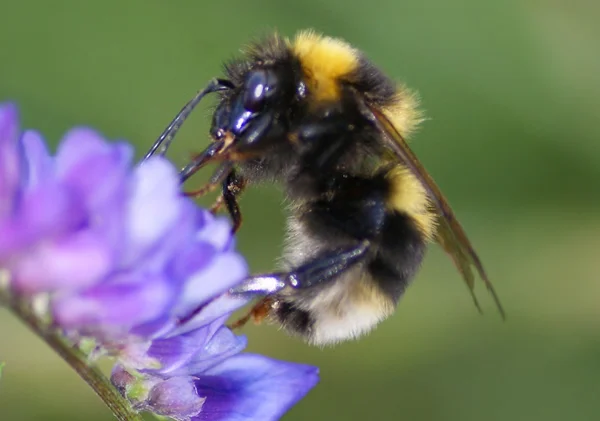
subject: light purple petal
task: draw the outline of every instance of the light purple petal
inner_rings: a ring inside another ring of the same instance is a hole
[[[43,241],[13,261],[11,269],[15,287],[22,292],[33,293],[59,290],[66,291],[91,285],[107,274],[111,267],[112,253],[106,245],[88,232],[82,232],[57,241]]]
[[[0,104],[0,219],[12,213],[19,187],[21,185],[23,172],[23,158],[19,143],[19,128],[18,111],[13,104]]]
[[[210,335],[214,334],[215,328],[210,329],[210,326],[205,326],[197,330],[186,335],[180,335],[169,338],[160,338],[153,341],[147,351],[148,356],[160,362],[160,367],[155,370],[149,370],[164,375],[175,369],[180,367],[185,364],[191,359],[194,354],[201,352],[208,341]]]
[[[217,252],[212,245],[205,243],[194,243],[186,242],[186,247],[182,248],[180,242],[179,247],[180,249],[175,259],[172,259],[169,265],[169,271],[175,278],[187,278],[209,266],[212,260],[217,254]]]
[[[253,299],[248,296],[233,296],[226,293],[210,301],[208,304],[201,306],[200,310],[195,314],[184,324],[177,327],[168,333],[167,337],[177,336],[194,330],[211,323],[218,319],[227,319],[231,313],[239,309],[249,303]]]
[[[90,213],[90,218],[87,222],[87,227],[95,232],[98,237],[104,239],[107,243],[112,245],[112,249],[115,257],[115,271],[121,268],[119,266],[121,258],[127,249],[127,245],[125,241],[125,224],[124,217],[126,210],[126,204],[124,199],[122,200],[117,197],[112,200],[108,200],[104,203],[98,205],[94,212]]]
[[[177,219],[177,223],[169,229],[153,247],[149,247],[143,258],[135,260],[135,264],[146,268],[150,271],[155,270],[167,271],[173,280],[184,280],[191,274],[207,265],[213,257],[215,253],[207,243],[196,246],[193,242],[194,235],[197,228],[194,217],[196,210],[196,205],[191,201],[178,196],[181,207],[181,211]]]
[[[134,184],[129,201],[127,216],[127,242],[131,252],[124,259],[125,264],[135,261],[148,251],[165,235],[175,226],[183,210],[183,201],[180,196],[179,182],[174,168],[166,161],[156,158],[152,158],[136,168],[134,175]]]
[[[148,351],[148,356],[156,359],[161,362],[161,368],[155,371],[162,375],[177,376],[199,373],[219,363],[225,359],[242,351],[247,345],[246,337],[236,336],[233,332],[223,325],[223,321],[219,320],[215,323],[208,325],[189,333],[167,339],[163,339],[154,341]]]
[[[177,321],[168,314],[163,314],[158,318],[153,320],[136,326],[131,329],[131,334],[140,337],[145,338],[150,341],[156,339],[163,337],[172,330],[177,323]]]
[[[123,201],[126,197],[128,186],[128,175],[133,153],[132,146],[122,143],[112,144],[105,142],[99,134],[89,129],[81,128],[71,130],[60,144],[56,162],[57,176],[61,182],[76,191],[91,213],[104,210],[108,203],[112,204],[117,201]]]
[[[40,188],[29,191],[23,196],[19,208],[19,212],[13,218],[4,220],[0,219],[0,257],[23,252],[24,248],[33,246],[37,241],[43,240],[47,243],[65,235],[85,223],[86,215],[82,205],[74,195],[69,190],[58,184],[50,182]]]
[[[131,148],[123,145],[116,145],[104,154],[82,158],[77,164],[74,164],[68,172],[62,176],[61,181],[77,191],[85,201],[91,213],[109,201],[114,200],[123,200],[128,187],[127,184],[127,175],[129,168],[129,160],[132,154]]]
[[[199,241],[210,243],[212,245],[219,251],[227,251],[232,239],[231,231],[232,227],[228,219],[224,217],[215,218],[211,213],[205,216],[206,220],[206,223],[203,229],[198,232],[196,238]]]
[[[87,228],[95,230],[97,236],[112,244],[115,255],[122,256],[125,250],[129,249],[125,241],[125,222],[126,207],[130,185],[130,163],[133,151],[131,147],[125,144],[101,145],[97,144],[97,140],[90,140],[90,136],[84,136],[88,131],[80,129],[71,134],[69,138],[71,144],[76,144],[78,132],[83,139],[83,144],[89,148],[78,162],[67,147],[63,149],[68,157],[69,170],[65,171],[61,168],[62,173],[61,184],[68,188],[78,197],[89,216],[86,222]],[[99,153],[94,155],[90,154],[95,150]]]
[[[23,196],[17,221],[27,226],[21,228],[36,231],[38,237],[52,238],[69,232],[73,232],[85,225],[88,218],[87,214],[82,203],[74,192],[64,186],[51,181],[36,189],[29,191]]]
[[[190,277],[185,286],[183,294],[174,313],[181,317],[185,317],[199,306],[224,293],[230,288],[237,284],[247,275],[248,269],[245,261],[239,254],[230,252],[217,255],[207,267]]]
[[[247,337],[235,335],[229,328],[222,325],[205,347],[203,351],[196,354],[182,366],[170,372],[169,375],[191,375],[197,373],[201,373],[210,368],[243,351],[247,345]]]
[[[259,355],[249,354],[242,354],[228,359],[222,363],[199,375],[195,383],[198,395],[206,398],[200,414],[193,419],[199,421],[253,421],[257,420],[266,421],[278,420],[318,382],[318,371],[316,367],[273,360]]]
[[[170,286],[169,281],[157,275],[131,274],[115,277],[112,283],[98,285],[82,293],[57,299],[54,304],[54,317],[61,326],[74,328],[85,325],[111,325],[129,328],[135,325],[151,321],[161,316],[174,299],[174,292]]]
[[[205,399],[197,395],[193,377],[188,376],[186,377],[173,377],[157,384],[150,391],[147,402],[148,407],[155,413],[159,415],[170,417],[176,420],[186,421],[199,414],[204,403]]]
[[[91,129],[85,128],[76,128],[69,131],[63,138],[57,150],[56,159],[57,176],[60,178],[64,177],[82,162],[87,159],[106,154],[111,152],[112,145],[107,143],[99,133]]]
[[[26,156],[28,173],[27,180],[27,184],[28,188],[35,188],[41,182],[47,182],[53,175],[54,167],[54,163],[53,159],[50,155],[43,139],[38,132],[31,130],[26,130],[22,137],[22,141]]]

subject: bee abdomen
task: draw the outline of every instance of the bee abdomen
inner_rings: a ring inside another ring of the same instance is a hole
[[[373,279],[386,295],[397,303],[408,285],[419,269],[426,253],[427,241],[414,220],[408,215],[397,212],[389,213],[381,233],[380,241],[376,257],[367,265]]]
[[[286,330],[303,337],[310,343],[322,345],[337,342],[364,334],[392,313],[401,296],[418,270],[425,255],[427,239],[412,214],[390,206],[390,193],[400,194],[393,187],[394,179],[387,176],[387,171],[382,169],[381,173],[369,178],[342,174],[328,180],[335,188],[324,195],[315,195],[318,199],[293,209],[293,214],[290,220],[286,259],[289,264],[285,269],[294,270],[308,264],[320,267],[330,260],[334,250],[343,250],[363,241],[369,244],[367,251],[358,263],[328,280],[305,289],[290,289],[275,298],[277,305],[274,309],[273,315]]]
[[[274,315],[278,322],[288,331],[303,337],[309,337],[311,333],[314,322],[309,312],[296,307],[293,303],[283,300],[277,300],[274,309]]]

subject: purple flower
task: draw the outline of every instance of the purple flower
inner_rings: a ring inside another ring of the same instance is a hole
[[[274,360],[258,355],[240,354],[246,345],[245,337],[237,336],[224,325],[231,313],[247,303],[245,298],[229,295],[227,291],[247,276],[247,265],[235,249],[227,218],[217,218],[182,195],[177,173],[169,162],[157,156],[137,165],[132,164],[133,149],[127,143],[108,143],[96,132],[84,128],[72,129],[61,141],[55,156],[50,155],[41,136],[32,130],[20,134],[16,107],[0,103],[0,269],[9,274],[9,288],[12,294],[21,298],[45,297],[48,303],[48,314],[55,325],[72,339],[93,338],[101,352],[116,357],[118,362],[113,371],[112,382],[136,408],[182,420],[273,420],[278,418],[318,382],[317,368]]]

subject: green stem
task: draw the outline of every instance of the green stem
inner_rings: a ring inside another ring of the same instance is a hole
[[[129,404],[118,392],[103,373],[96,367],[88,364],[86,356],[67,342],[56,329],[50,327],[36,316],[29,305],[13,296],[9,297],[0,289],[0,304],[4,304],[34,332],[41,338],[77,372],[95,392],[109,408],[119,421],[140,421],[144,419],[132,410]]]

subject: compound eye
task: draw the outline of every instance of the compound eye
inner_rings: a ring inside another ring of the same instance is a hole
[[[263,109],[269,88],[267,81],[267,72],[263,70],[255,70],[250,76],[246,83],[245,90],[243,97],[243,105],[245,109],[251,112],[257,112]]]

